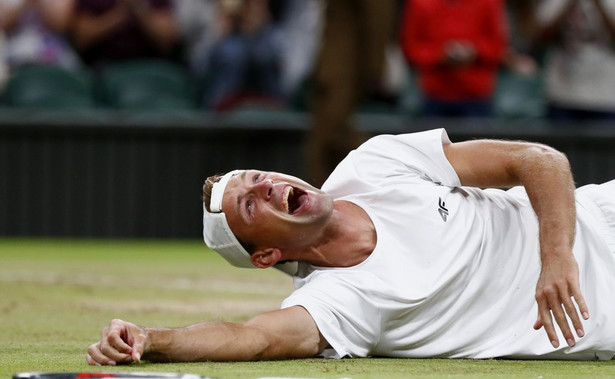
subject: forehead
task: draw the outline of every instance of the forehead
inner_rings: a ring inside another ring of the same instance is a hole
[[[248,174],[248,169],[238,173],[232,176],[229,180],[224,190],[223,199],[223,204],[226,204],[228,199],[237,196],[236,194],[238,190],[245,186],[245,179]]]
[[[225,188],[224,194],[224,198],[234,189],[240,187],[245,184],[245,179],[249,172],[254,170],[245,170],[243,171],[238,173],[232,176],[229,180]]]
[[[240,215],[238,203],[240,199],[240,195],[245,192],[243,189],[246,176],[247,176],[247,171],[243,171],[232,176],[225,187],[222,199],[222,211],[225,215],[230,228],[237,237],[238,228],[240,224],[244,224]]]
[[[232,176],[225,187],[222,201],[223,203],[223,210],[225,213],[232,212],[237,212],[233,210],[238,204],[241,195],[242,195],[249,191],[249,187],[252,177],[257,174],[270,174],[265,172],[257,170],[244,170]]]

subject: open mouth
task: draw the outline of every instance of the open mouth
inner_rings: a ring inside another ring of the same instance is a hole
[[[306,202],[307,198],[307,193],[299,189],[288,186],[284,189],[282,204],[287,213],[293,214]]]

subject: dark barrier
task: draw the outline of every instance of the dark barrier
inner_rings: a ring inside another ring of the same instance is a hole
[[[304,161],[304,147],[309,116],[301,113],[242,111],[218,116],[204,113],[141,114],[98,111],[92,112],[35,112],[7,110],[0,112],[0,236],[15,236],[115,237],[137,237],[201,238],[201,186],[208,175],[227,171],[234,168],[255,168],[285,172],[305,178]],[[370,134],[410,132],[445,126],[454,141],[485,137],[532,140],[546,143],[568,153],[578,184],[604,181],[615,177],[615,125],[551,125],[543,121],[497,122],[474,123],[444,120],[427,123],[406,118],[371,114],[356,117],[358,126]]]

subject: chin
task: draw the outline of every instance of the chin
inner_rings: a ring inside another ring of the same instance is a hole
[[[331,197],[327,195],[328,196],[318,196],[314,197],[309,205],[310,209],[309,210],[311,215],[316,219],[327,220],[332,215],[333,207],[333,201]]]

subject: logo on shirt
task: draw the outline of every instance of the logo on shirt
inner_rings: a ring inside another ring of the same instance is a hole
[[[441,198],[439,198],[439,202],[438,203],[439,207],[438,212],[445,223],[447,220],[447,218],[449,214],[449,212]]]

